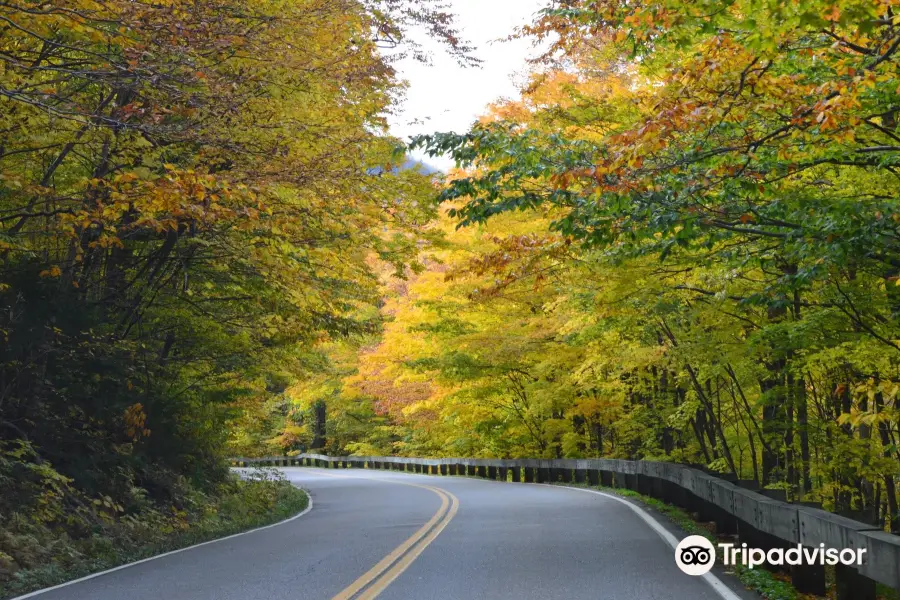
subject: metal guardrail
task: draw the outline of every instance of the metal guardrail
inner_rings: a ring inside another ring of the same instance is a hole
[[[836,565],[835,574],[838,600],[876,600],[876,582],[900,591],[900,536],[887,533],[876,526],[853,520],[813,507],[781,501],[688,466],[671,463],[606,459],[567,459],[549,460],[527,459],[468,459],[456,458],[434,459],[391,457],[332,457],[315,454],[302,454],[294,457],[244,458],[231,460],[233,466],[313,466],[329,468],[361,468],[408,471],[440,475],[474,476],[507,482],[511,471],[513,481],[528,483],[572,482],[630,489],[697,513],[702,521],[714,521],[718,532],[737,535],[740,543],[763,549],[794,547],[798,544],[809,547],[866,549],[863,564],[857,568]],[[825,567],[818,565],[790,566],[793,583],[800,592],[825,595]]]

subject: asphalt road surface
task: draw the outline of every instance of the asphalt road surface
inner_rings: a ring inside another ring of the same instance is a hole
[[[754,597],[718,570],[703,578],[685,575],[676,567],[673,548],[664,538],[667,531],[671,539],[684,537],[670,525],[646,519],[620,499],[571,488],[376,471],[286,468],[282,470],[293,483],[309,491],[314,506],[306,514],[285,523],[169,555],[35,595],[42,600],[374,600],[600,600],[731,600]]]

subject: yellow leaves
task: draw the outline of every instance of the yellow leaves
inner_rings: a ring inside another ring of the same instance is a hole
[[[124,507],[120,504],[116,503],[110,496],[104,495],[99,498],[93,499],[92,504],[99,508],[104,508],[113,513],[120,513],[124,512]]]
[[[124,244],[120,238],[114,235],[103,234],[95,240],[89,243],[89,248],[99,248],[108,249],[113,247],[124,248]]]
[[[59,277],[62,273],[62,272],[59,266],[54,265],[48,269],[44,270],[40,272],[39,276],[43,278],[54,277],[52,278]]]

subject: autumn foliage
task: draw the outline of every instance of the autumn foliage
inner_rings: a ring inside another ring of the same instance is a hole
[[[400,83],[381,46],[421,53],[403,37],[412,24],[423,25],[463,62],[468,52],[447,13],[433,2],[329,0],[164,0],[160,1],[78,0],[71,2],[4,2],[0,10],[0,432],[0,529],[29,522],[77,537],[85,535],[99,517],[96,499],[115,517],[141,515],[147,501],[164,511],[182,511],[189,486],[208,488],[223,480],[226,454],[260,446],[249,433],[255,413],[317,367],[318,346],[328,340],[375,329],[378,288],[371,261],[401,266],[414,258],[415,243],[405,232],[431,218],[432,183],[420,173],[400,170],[399,141],[387,136],[385,117],[399,97]],[[0,535],[0,579],[31,563]]]
[[[789,500],[821,501],[826,507],[899,530],[896,479],[900,472],[897,396],[900,391],[900,206],[897,195],[900,160],[900,17],[896,3],[882,0],[773,2],[590,1],[554,1],[523,33],[545,40],[547,50],[520,99],[496,106],[467,132],[422,136],[414,145],[434,154],[449,153],[460,166],[440,195],[446,207],[435,227],[445,238],[423,252],[424,273],[409,273],[403,284],[385,281],[385,332],[358,357],[358,368],[335,387],[337,404],[374,407],[372,431],[334,426],[333,449],[437,456],[560,457],[605,456],[687,462],[784,491]]]

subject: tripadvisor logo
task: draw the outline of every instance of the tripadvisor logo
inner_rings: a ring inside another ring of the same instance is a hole
[[[826,548],[823,543],[816,547],[805,547],[800,544],[790,548],[774,548],[767,551],[759,548],[749,548],[746,543],[737,546],[731,543],[721,543],[717,545],[722,552],[723,565],[730,566],[740,564],[751,569],[766,564],[774,566],[795,565],[830,565],[859,566],[863,564],[867,549],[846,549]],[[716,556],[716,549],[708,539],[702,536],[694,535],[685,538],[676,546],[675,557],[677,566],[686,574],[696,576],[704,575],[712,569]]]
[[[678,544],[675,553],[676,564],[683,572],[689,575],[698,576],[703,575],[710,571],[715,561],[715,548],[711,542],[705,537],[697,535],[693,535],[685,538]]]

